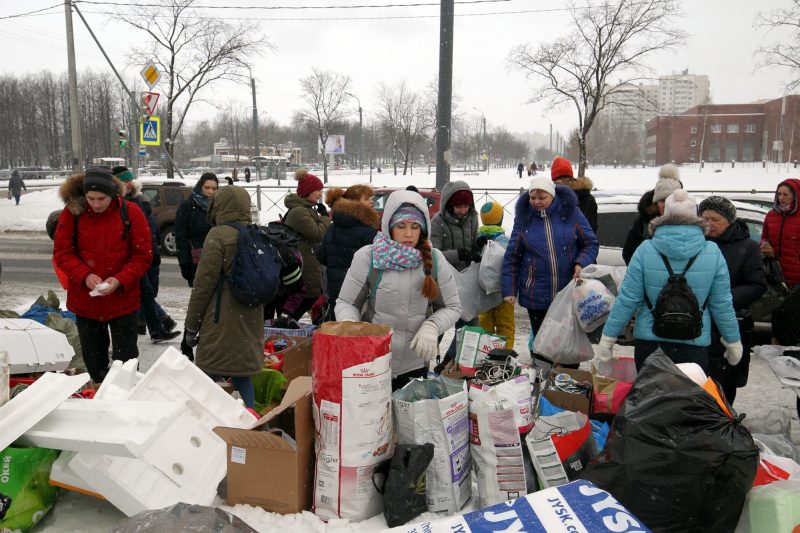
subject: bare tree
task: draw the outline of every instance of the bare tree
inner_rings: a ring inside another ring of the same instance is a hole
[[[531,103],[544,102],[552,109],[573,106],[578,116],[578,144],[579,176],[585,176],[586,158],[586,138],[598,113],[605,107],[607,100],[617,89],[642,79],[641,72],[649,70],[644,63],[654,52],[679,46],[685,41],[685,33],[673,25],[673,20],[680,14],[677,0],[605,0],[597,5],[586,0],[581,6],[571,1],[569,11],[572,22],[569,33],[555,41],[542,44],[533,52],[528,45],[521,45],[511,51],[509,62],[539,84],[534,90]],[[613,86],[610,82],[612,76],[622,80]]]
[[[409,166],[413,159],[413,153],[429,126],[430,117],[429,109],[421,96],[409,90],[404,81],[394,88],[381,83],[378,90],[379,111],[378,115],[387,134],[394,156],[399,154],[403,161],[403,175],[408,174]],[[397,175],[397,164],[396,157],[393,157],[394,165],[394,174]]]
[[[155,0],[159,7],[153,7],[153,3],[119,14],[118,19],[147,34],[151,42],[143,49],[134,49],[131,55],[132,62],[140,64],[143,59],[154,61],[164,79],[158,84],[164,95],[166,111],[162,135],[168,152],[171,156],[174,152],[173,139],[180,132],[189,111],[194,103],[201,100],[204,90],[216,82],[226,80],[244,83],[248,82],[246,58],[259,53],[269,46],[252,23],[244,22],[234,26],[222,20],[206,16],[193,7],[194,0]],[[168,163],[167,172],[168,178],[174,178],[173,166]]]
[[[351,80],[348,76],[313,68],[312,74],[301,80],[302,98],[306,106],[300,111],[301,116],[307,121],[315,126],[320,144],[319,152],[323,160],[324,183],[328,182],[328,165],[325,150],[331,127],[338,122],[342,122],[349,111],[346,104],[349,99],[348,93]]]
[[[757,67],[777,67],[789,70],[789,78],[785,83],[785,91],[789,93],[800,87],[800,0],[791,0],[789,7],[776,9],[764,12],[759,12],[756,18],[756,25],[770,31],[770,36],[774,36],[774,41],[767,45],[758,49],[756,54],[761,58]]]

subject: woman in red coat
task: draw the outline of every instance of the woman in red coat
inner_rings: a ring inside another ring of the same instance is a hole
[[[785,278],[789,287],[794,287],[800,284],[800,214],[798,214],[798,198],[800,198],[800,179],[787,179],[779,184],[776,191],[774,206],[765,218],[761,240],[761,251],[767,257],[776,257],[779,261]]]
[[[123,186],[106,167],[94,167],[70,177],[60,186],[59,193],[66,206],[59,217],[54,243],[54,264],[68,276],[67,308],[77,315],[77,326],[85,362],[94,383],[102,383],[109,366],[108,354],[109,344],[113,345],[113,359],[124,361],[138,357],[137,336],[137,314],[140,304],[140,281],[152,263],[151,235],[146,219],[140,208],[133,203],[122,199]]]

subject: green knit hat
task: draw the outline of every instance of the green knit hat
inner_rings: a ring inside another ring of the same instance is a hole
[[[127,182],[131,181],[135,179],[135,177],[132,171],[126,167],[122,166],[117,166],[112,169],[113,175],[121,181],[123,182]]]

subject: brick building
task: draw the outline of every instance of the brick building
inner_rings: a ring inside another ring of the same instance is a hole
[[[764,102],[745,104],[700,105],[691,108],[680,114],[656,117],[647,122],[646,154],[644,159],[653,164],[659,165],[672,161],[679,164],[703,161],[709,162],[728,161],[762,161],[785,162],[800,158],[800,95],[790,95],[785,97]]]

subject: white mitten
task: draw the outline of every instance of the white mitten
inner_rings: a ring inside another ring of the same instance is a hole
[[[610,362],[613,358],[613,347],[616,342],[616,338],[602,335],[600,340],[596,347],[594,348],[595,356],[599,361],[606,363]]]
[[[427,362],[433,359],[438,354],[438,328],[432,321],[425,321],[411,341],[410,346],[420,358]]]
[[[740,340],[732,343],[727,343],[724,339],[720,339],[722,344],[726,348],[724,356],[728,363],[732,366],[736,366],[740,361],[743,355],[743,346]]]

